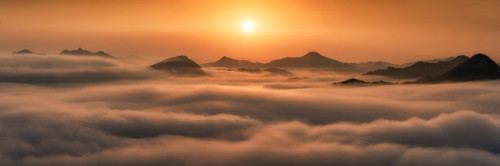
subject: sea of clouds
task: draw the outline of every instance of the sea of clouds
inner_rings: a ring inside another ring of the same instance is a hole
[[[206,69],[212,76],[192,78],[171,77],[162,72],[147,69],[147,65],[154,63],[130,64],[117,60],[109,59],[45,55],[2,55],[0,59],[0,165],[34,166],[39,165],[86,165],[177,165],[181,166],[286,165],[294,166],[309,165],[396,165],[415,166],[452,165],[500,165],[500,115],[500,81],[493,81],[428,85],[350,86],[334,85],[330,83],[352,77],[338,74],[306,71],[293,71],[298,79],[291,81],[289,76],[278,76],[244,73],[222,69]]]

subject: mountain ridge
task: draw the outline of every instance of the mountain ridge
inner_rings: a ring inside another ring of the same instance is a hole
[[[449,61],[441,61],[433,63],[431,62],[419,61],[412,65],[407,67],[401,68],[389,67],[385,69],[381,69],[365,73],[362,75],[378,75],[396,78],[419,78],[429,76],[436,76],[442,74],[463,62],[469,59],[466,55],[460,55]]]
[[[66,55],[81,56],[96,56],[110,58],[114,58],[114,56],[112,56],[109,54],[102,51],[94,52],[92,52],[87,50],[81,49],[83,48],[79,48],[75,50],[69,50],[65,49],[58,54],[62,55]]]
[[[337,60],[326,57],[314,51],[311,51],[302,56],[298,57],[286,57],[274,60],[267,63],[253,62],[246,60],[241,60],[230,58],[225,56],[221,58],[217,61],[204,64],[203,66],[210,67],[216,67],[239,68],[274,68],[297,69],[304,69],[308,68],[323,69],[329,71],[343,72],[350,73],[360,73],[370,71],[370,70],[384,68],[390,66],[397,66],[391,63],[380,61],[374,61],[359,63],[349,63],[341,62]]]
[[[437,76],[424,77],[414,82],[417,83],[432,83],[453,82],[461,82],[472,81],[487,80],[491,80],[500,79],[500,68],[497,63],[490,58],[484,54],[478,53],[466,61],[460,64],[454,68],[446,72],[441,75]]]
[[[10,54],[14,55],[25,54],[42,55],[46,55],[43,53],[36,53],[28,49],[23,49],[19,51],[14,51]]]

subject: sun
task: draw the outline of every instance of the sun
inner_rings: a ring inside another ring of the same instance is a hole
[[[244,21],[242,25],[243,30],[246,32],[252,32],[254,30],[255,26],[253,21],[249,20],[245,21]]]

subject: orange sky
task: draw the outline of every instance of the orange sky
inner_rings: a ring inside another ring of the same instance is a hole
[[[381,60],[399,63],[416,60],[445,57],[480,52],[486,53],[496,61],[500,61],[500,0],[439,0],[417,0],[413,1],[389,0],[301,0],[277,0],[273,1],[257,0],[220,0],[216,1],[204,0],[161,1],[107,0],[47,0],[43,1],[33,0],[1,0],[0,5],[0,52],[9,52],[26,48],[39,52],[57,53],[66,48],[73,49],[80,47],[94,51],[103,50],[117,56],[135,55],[147,57],[161,58],[184,54],[200,62],[212,61],[224,56],[266,62],[270,60],[287,56],[299,56],[313,50],[335,59],[350,62]],[[253,32],[247,33],[242,30],[241,25],[246,20],[253,20],[256,26]]]

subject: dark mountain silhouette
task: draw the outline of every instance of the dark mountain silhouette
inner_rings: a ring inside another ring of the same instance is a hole
[[[432,63],[436,63],[442,61],[450,61],[456,58],[457,57],[452,56],[450,57],[444,58],[440,58],[428,60],[421,61],[423,62]],[[400,67],[407,67],[419,62],[422,62],[420,61],[413,61],[415,62],[411,62],[400,65]]]
[[[416,81],[416,83],[431,83],[452,82],[461,82],[468,81],[485,80],[489,80],[500,79],[500,68],[497,63],[496,63],[487,56],[480,53],[475,55],[468,60],[462,63],[450,70],[439,76],[435,76],[425,77]]]
[[[208,74],[202,70],[201,66],[196,63],[187,57],[187,56],[182,55],[180,56],[172,57],[164,60],[158,63],[151,65],[150,68],[166,71],[171,74],[177,76],[204,76]]]
[[[319,68],[324,70],[331,71],[346,73],[361,73],[366,72],[372,70],[384,68],[391,66],[395,66],[395,65],[387,62],[383,62],[379,61],[375,62],[357,63],[346,63],[335,60],[324,56],[318,53],[313,51],[308,53],[301,57],[288,57],[272,61],[263,66],[269,67],[292,68]]]
[[[344,63],[324,56],[318,53],[313,51],[308,53],[303,56],[299,57],[288,57],[276,60],[270,62],[265,64],[256,62],[252,62],[247,60],[239,60],[226,57],[225,56],[215,62],[203,64],[203,66],[210,67],[216,67],[239,68],[260,68],[264,67],[271,68],[299,69],[310,68],[319,68],[324,70],[340,72],[355,73],[363,73],[372,70],[390,67],[391,66],[397,66],[387,62],[376,61],[378,62],[354,63]]]
[[[397,65],[388,62],[380,61],[368,61],[370,62],[358,63],[351,63],[349,64],[356,65],[357,65],[358,68],[367,69],[379,69],[386,68],[391,66],[395,66]]]
[[[214,62],[203,64],[203,66],[210,67],[218,67],[237,68],[251,68],[260,67],[264,64],[261,63],[248,61],[249,60],[239,60],[231,58],[225,56],[223,57],[215,62]]]
[[[251,73],[257,74],[262,73],[267,73],[271,75],[275,75],[290,76],[294,75],[294,74],[286,70],[277,68],[270,68],[262,70],[263,69],[257,68],[239,68],[236,70],[240,72]]]
[[[286,70],[277,68],[270,68],[266,69],[263,71],[268,72],[272,75],[276,75],[289,76],[295,75],[294,74]]]
[[[26,49],[22,49],[24,50],[16,51],[15,51],[11,53],[12,55],[21,54],[33,54],[40,55],[44,55],[44,53],[39,53],[31,52],[33,51]]]
[[[240,72],[251,73],[262,73],[263,71],[259,68],[239,68],[236,70]]]
[[[337,84],[368,84],[368,82],[361,80],[353,78],[350,78],[350,79],[336,83]]]
[[[15,52],[17,51],[12,52],[12,54],[33,54],[33,52],[27,49],[24,49],[19,51]]]
[[[338,61],[325,57],[320,54],[316,52],[310,52],[305,55],[301,57],[288,57],[272,61],[266,64],[264,64],[264,66],[269,67],[274,67],[295,68],[312,68],[325,67],[335,65],[340,65],[344,64]]]
[[[83,56],[97,56],[109,58],[115,58],[109,54],[102,51],[95,52],[91,52],[87,50],[81,49],[83,48],[79,48],[76,50],[72,50],[70,51],[66,49],[61,52],[60,54],[62,55],[66,55]]]
[[[343,73],[364,73],[368,71],[392,67],[396,66],[397,65],[388,62],[378,61],[374,61],[376,62],[369,61],[371,62],[357,63],[343,63],[340,65],[333,65],[326,68],[325,70],[338,72]]]
[[[447,71],[457,66],[463,62],[469,59],[467,56],[458,56],[453,59],[449,61],[441,61],[433,63],[420,61],[410,66],[403,68],[398,68],[390,67],[386,69],[378,70],[373,71],[365,73],[364,75],[378,75],[391,77],[396,78],[419,78],[427,76],[436,76],[442,74]]]
[[[393,85],[394,83],[393,82],[389,82],[381,80],[377,81],[371,82],[371,84],[376,85]]]
[[[379,81],[369,82],[353,78],[350,78],[350,79],[343,81],[335,83],[333,84],[342,85],[391,85],[394,83],[383,81]]]

